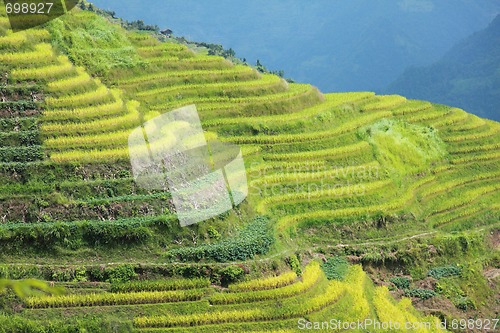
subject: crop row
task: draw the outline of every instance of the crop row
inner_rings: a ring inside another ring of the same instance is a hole
[[[184,58],[180,58],[173,56],[164,56],[148,58],[147,61],[155,63],[156,62],[166,61],[167,62],[175,62],[181,64],[198,64],[202,65],[205,64],[218,63],[225,64],[225,67],[230,67],[232,63],[228,61],[222,57],[218,56],[209,56],[197,55],[196,57]]]
[[[266,198],[260,201],[256,208],[257,211],[262,213],[265,212],[267,207],[270,206],[293,202],[319,200],[325,199],[332,200],[344,197],[368,195],[388,186],[392,183],[391,180],[383,180],[381,181],[376,181],[365,183],[360,183],[352,185],[340,186],[335,186],[331,188],[315,190],[316,191],[311,190],[275,195]]]
[[[461,123],[467,119],[469,115],[469,114],[462,110],[457,108],[452,108],[451,110],[452,114],[451,115],[447,115],[444,119],[432,123],[432,127],[437,128],[445,126],[451,126],[456,124]]]
[[[150,34],[141,32],[137,32],[133,31],[135,32],[128,32],[127,37],[129,39],[132,41],[136,42],[149,41],[156,43],[154,44],[158,43],[158,40],[152,38]]]
[[[268,108],[264,107],[260,108],[260,106],[282,102],[292,103],[302,97],[316,94],[317,90],[309,85],[295,84],[285,91],[273,94],[268,94],[260,96],[238,97],[221,96],[209,97],[197,97],[182,99],[172,102],[159,104],[152,106],[152,110],[159,110],[172,109],[179,105],[196,104],[205,117],[209,116],[217,117],[224,112],[233,115],[236,110],[245,110],[245,108],[252,106],[257,112],[266,112]],[[212,113],[204,108],[202,103],[207,103],[211,104]],[[203,123],[206,124],[217,124],[217,120],[211,123],[210,120]],[[221,108],[219,108],[220,103],[228,103]]]
[[[12,49],[16,49],[20,48],[23,44],[27,43],[28,39],[25,33],[18,33],[14,34],[11,30],[9,30],[6,36],[0,36],[0,49],[7,48]]]
[[[140,118],[138,110],[139,103],[134,101],[128,101],[127,106],[128,114],[118,117],[108,118],[81,123],[45,123],[41,125],[41,129],[44,134],[58,136],[62,135],[81,134],[85,133],[88,134],[93,134],[132,128],[139,124]]]
[[[48,31],[44,29],[31,29],[28,31],[23,31],[14,33],[11,29],[7,30],[7,31],[5,36],[0,36],[0,49],[6,49],[17,50],[25,44],[29,43],[32,45],[42,42],[50,42],[51,37]]]
[[[234,78],[241,74],[255,74],[255,72],[252,68],[244,66],[235,66],[227,69],[209,70],[195,70],[163,72],[143,75],[133,77],[119,81],[118,84],[123,85],[127,85],[154,82],[160,82],[167,81],[171,78],[181,78],[190,79],[198,77],[205,77],[209,79],[216,77]]]
[[[258,176],[254,177],[255,179],[250,182],[251,186],[266,185],[281,183],[304,181],[310,181],[326,179],[339,179],[356,178],[361,179],[372,178],[378,178],[380,165],[376,160],[365,164],[330,169],[328,170],[318,171],[316,164],[311,164],[312,161],[305,161],[303,162],[287,162],[273,165],[281,172],[268,175],[262,174],[263,171],[253,170],[249,170],[248,173],[251,177],[251,172],[258,172]]]
[[[42,90],[42,88],[39,84],[33,83],[23,83],[21,84],[14,84],[4,85],[0,86],[0,92],[7,98],[12,100],[16,96],[15,100],[20,100],[18,99],[26,98],[30,93],[34,92],[38,92]]]
[[[432,108],[432,103],[416,100],[408,100],[406,103],[398,107],[391,110],[394,116],[403,116],[409,114],[420,112]]]
[[[298,331],[291,329],[283,329],[280,327],[293,327],[297,324],[295,319],[289,319],[285,321],[267,322],[243,323],[231,323],[218,325],[206,326],[179,327],[162,330],[172,333],[209,333],[232,332],[261,333],[295,333]],[[143,328],[139,330],[142,333],[157,333],[163,329],[151,328]]]
[[[21,66],[30,65],[34,64],[38,66],[42,64],[46,64],[52,61],[54,57],[51,45],[43,43],[35,46],[35,50],[26,52],[0,53],[0,62],[12,65]]]
[[[0,163],[19,162],[31,162],[43,159],[45,156],[42,147],[35,145],[34,146],[20,147],[0,147]]]
[[[471,204],[473,202],[486,195],[500,190],[500,183],[495,184],[482,186],[477,188],[466,191],[461,191],[459,196],[447,200],[443,205],[439,207],[439,210],[435,210],[431,215],[436,215],[448,211],[456,209],[456,208]]]
[[[381,322],[392,319],[392,323],[396,324],[396,320],[400,327],[413,327],[413,330],[424,333],[439,332],[446,332],[439,318],[431,316],[420,317],[413,307],[412,302],[410,298],[403,298],[398,302],[393,301],[387,287],[383,286],[381,287],[377,287],[375,291],[374,303],[376,312]],[[425,292],[430,292],[425,289],[413,289],[416,290],[421,290]],[[430,291],[431,296],[434,292]]]
[[[479,205],[473,206],[466,206],[462,208],[446,213],[434,216],[432,220],[434,221],[432,225],[434,228],[443,226],[444,225],[456,220],[465,218],[473,215],[479,212],[484,208]]]
[[[478,152],[488,151],[500,149],[500,143],[494,143],[492,144],[484,144],[468,146],[468,145],[462,147],[456,148],[451,149],[450,152],[452,154],[465,154],[469,153]]]
[[[127,146],[122,148],[109,149],[99,150],[96,149],[92,150],[74,150],[62,152],[52,153],[50,155],[50,159],[59,163],[75,161],[90,163],[99,163],[104,161],[108,161],[129,160],[129,150]]]
[[[296,281],[297,277],[296,273],[292,271],[276,276],[270,277],[262,279],[256,279],[252,280],[229,285],[229,291],[234,292],[257,291],[264,290],[279,288],[290,285]]]
[[[34,68],[20,69],[14,69],[11,73],[12,79],[17,80],[45,80],[56,79],[67,75],[74,70],[73,64],[64,56],[60,56],[57,58],[58,62],[57,64]]]
[[[277,115],[254,117],[233,117],[213,119],[206,122],[207,125],[218,125],[243,123],[286,122],[292,120],[297,120],[307,118],[323,112],[331,111],[336,107],[344,104],[351,103],[361,100],[370,98],[375,93],[356,92],[354,93],[333,93],[325,95],[321,95],[322,99],[322,103],[301,110],[297,112],[289,113],[286,118],[281,115]],[[248,104],[286,98],[290,98],[298,94],[289,94],[293,91],[318,91],[307,84],[294,84],[289,85],[288,93],[271,94],[260,97],[248,97],[231,99],[230,102],[237,102],[243,104]],[[205,111],[221,110],[230,109],[235,106],[234,103],[229,103],[229,98],[225,103],[208,99],[206,100],[200,100],[199,109]]]
[[[30,30],[25,32],[30,40],[33,44],[38,42],[45,42],[50,43],[51,39],[51,36],[47,29],[28,29]]]
[[[391,300],[391,296],[387,287],[383,286],[381,287],[377,287],[374,294],[373,303],[380,323],[391,323],[392,326],[405,327],[412,327],[419,328],[419,332],[425,333],[430,332],[441,332],[439,328],[441,324],[437,318],[430,317],[420,318],[412,314],[413,310],[410,299],[406,298],[401,300],[400,302],[396,304]],[[422,325],[425,321],[426,325]],[[428,324],[431,327],[427,327]]]
[[[483,126],[487,123],[483,119],[473,115],[469,114],[469,116],[466,121],[465,121],[461,124],[454,126],[452,130],[456,132],[473,130]]]
[[[389,111],[379,111],[381,112],[370,113],[356,118],[329,130],[299,134],[260,135],[256,136],[239,136],[224,138],[220,140],[241,144],[268,144],[300,142],[316,140],[343,134],[353,131],[363,126],[383,118],[390,118],[393,114]]]
[[[460,186],[479,181],[493,179],[500,177],[500,172],[492,172],[488,173],[483,173],[474,175],[474,176],[456,179],[446,182],[441,182],[434,186],[422,192],[421,196],[425,198],[439,194],[453,189]]]
[[[42,104],[43,103],[32,101],[34,100],[18,100],[16,101],[12,101],[0,102],[0,108],[2,109],[6,109],[12,111],[20,111],[31,110],[39,108]]]
[[[348,310],[348,320],[357,320],[364,319],[368,317],[370,313],[370,306],[367,299],[366,294],[366,285],[367,277],[361,266],[357,265],[349,267],[348,273],[344,279],[344,283],[346,291],[349,295],[350,299],[350,306]]]
[[[114,293],[125,293],[147,291],[169,291],[182,290],[195,289],[208,288],[210,285],[210,280],[201,278],[195,279],[179,279],[157,280],[131,281],[120,283],[112,283],[110,291]]]
[[[76,75],[72,77],[53,81],[49,82],[47,86],[49,91],[54,92],[69,92],[79,87],[84,86],[92,82],[92,78],[90,76],[85,70],[84,68],[80,67],[76,67]]]
[[[81,108],[69,109],[46,110],[41,120],[49,122],[56,121],[62,122],[67,121],[70,119],[78,119],[82,121],[94,118],[105,118],[111,116],[115,116],[124,112],[126,109],[124,104],[116,90],[111,90],[111,93],[114,97],[115,101],[105,104],[103,104]]]
[[[467,134],[448,136],[444,138],[444,141],[449,142],[454,142],[452,143],[467,141],[473,141],[482,139],[490,137],[496,135],[500,130],[500,126],[490,126],[486,131]]]
[[[43,145],[47,148],[60,150],[82,148],[101,148],[105,147],[109,148],[116,147],[122,147],[127,146],[128,138],[130,134],[130,130],[124,130],[116,132],[111,132],[93,135],[75,136],[59,137],[46,139]]]
[[[353,103],[365,100],[369,100],[368,99],[375,96],[375,92],[341,92],[339,93],[329,93],[325,95],[326,101],[333,101],[337,104],[335,105],[340,105],[349,103]]]
[[[343,157],[370,150],[370,144],[364,141],[362,141],[357,143],[350,145],[334,148],[314,151],[308,151],[293,153],[276,154],[272,154],[264,155],[264,160],[277,160],[286,161],[290,160],[313,159],[326,159]]]
[[[259,123],[274,124],[306,119],[319,114],[333,110],[334,108],[347,103],[354,103],[358,101],[372,97],[375,93],[363,92],[350,92],[348,93],[332,93],[324,95],[325,101],[316,105],[309,107],[297,112],[289,113],[284,118],[282,114],[276,115],[253,117],[232,117],[211,119],[203,123],[211,126],[215,125],[246,124]],[[209,107],[215,109],[221,108],[224,106],[214,104]],[[229,103],[228,108],[233,107],[233,105]],[[206,108],[200,107],[200,109],[210,109]]]
[[[0,147],[11,146],[28,146],[39,145],[41,144],[39,136],[39,130],[30,130],[28,131],[14,131],[6,132],[0,131]]]
[[[196,69],[201,70],[209,70],[229,68],[233,66],[233,64],[221,57],[213,56],[198,56],[189,58],[169,57],[160,57],[148,58],[147,61],[148,62],[155,65],[163,70],[192,70]]]
[[[455,159],[451,161],[451,163],[456,164],[464,164],[478,162],[483,161],[496,160],[500,159],[500,151],[496,151],[494,152],[483,154],[478,154]]]
[[[409,116],[405,118],[405,120],[412,123],[415,122],[425,122],[439,118],[444,117],[448,117],[450,112],[449,110],[443,110],[440,108],[436,109],[429,109],[428,111]]]
[[[113,221],[83,221],[61,222],[15,223],[0,224],[0,240],[5,244],[35,244],[47,246],[61,245],[68,241],[74,240],[80,242],[85,239],[90,245],[101,244],[130,244],[134,242],[147,240],[152,237],[152,233],[151,226],[164,225],[176,220],[176,217],[167,215],[159,215],[152,217],[148,217],[121,219]]]
[[[70,307],[93,306],[124,305],[162,303],[173,302],[192,301],[199,300],[205,295],[206,291],[202,290],[159,291],[150,292],[146,291],[140,292],[120,293],[79,294],[55,296],[29,297],[25,301],[27,307],[34,308],[49,308]]]
[[[327,169],[326,161],[322,160],[313,160],[311,161],[304,161],[282,162],[272,162],[268,163],[252,164],[247,170],[248,175],[256,181],[265,177],[274,177],[280,175],[288,174],[293,173],[306,173],[324,171]],[[262,183],[273,183],[272,178],[271,181],[262,181]],[[247,145],[248,148],[256,147],[258,148],[260,146],[255,146]],[[276,173],[270,174],[267,173],[275,170]],[[273,182],[281,182],[279,179]]]
[[[434,180],[436,176],[429,176],[414,183],[402,193],[397,196],[396,198],[383,204],[360,207],[345,208],[334,210],[322,210],[286,216],[282,218],[278,221],[278,230],[283,230],[289,227],[300,223],[307,220],[331,220],[337,218],[343,218],[351,216],[357,216],[361,215],[374,214],[378,212],[382,212],[386,213],[401,209],[402,208],[415,197],[415,190],[424,185]]]
[[[376,100],[372,102],[368,102],[368,103],[361,106],[361,110],[366,111],[389,110],[394,108],[406,102],[406,98],[402,96],[396,95],[389,95],[387,96],[378,96]]]
[[[38,122],[36,117],[18,117],[14,118],[0,118],[0,131],[8,132],[17,130],[22,131],[29,131],[38,129]]]
[[[185,52],[189,51],[187,47],[183,45],[179,44],[167,43],[161,43],[161,44],[150,46],[146,46],[137,48],[138,53],[142,55],[143,56],[149,56],[156,55],[164,53],[170,54],[174,54],[177,52]]]
[[[324,279],[324,275],[318,263],[317,262],[313,262],[307,266],[302,276],[302,281],[280,288],[269,290],[262,290],[241,292],[225,293],[214,293],[209,299],[210,303],[215,304],[229,304],[254,302],[268,300],[280,300],[294,296],[305,292],[311,288],[322,279]]]
[[[46,97],[45,102],[49,108],[61,108],[73,106],[87,106],[95,103],[96,104],[107,102],[111,96],[110,92],[105,85],[101,85],[95,90],[83,93],[60,97]]]
[[[335,302],[344,292],[341,282],[335,281],[331,281],[328,286],[322,294],[306,299],[301,302],[295,303],[289,306],[243,310],[239,310],[217,311],[184,315],[169,315],[159,316],[139,317],[134,319],[134,325],[139,328],[154,327],[174,327],[179,326],[183,327],[199,325],[221,324],[225,323],[242,322],[268,321],[273,320],[280,320],[302,316],[319,311]]]
[[[266,75],[253,81],[231,82],[220,82],[200,84],[189,84],[177,86],[163,87],[150,90],[145,90],[136,94],[137,97],[148,97],[160,95],[163,96],[175,95],[180,94],[184,96],[197,95],[201,96],[206,95],[211,96],[215,91],[228,92],[244,88],[251,88],[260,87],[267,88],[278,83],[283,83],[283,80],[277,76],[271,75]]]
[[[147,61],[152,58],[156,59],[160,57],[166,57],[170,58],[174,57],[178,59],[192,58],[196,55],[194,53],[188,50],[163,50],[159,49],[155,50],[142,50],[138,49],[137,52],[145,61]]]

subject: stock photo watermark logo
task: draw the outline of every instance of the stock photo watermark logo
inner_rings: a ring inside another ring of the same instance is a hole
[[[32,28],[48,22],[63,15],[75,7],[80,0],[0,0],[5,8],[5,11],[9,19],[12,30],[16,32]]]
[[[201,124],[197,110],[193,104],[161,115],[146,122],[131,133],[128,139],[130,157],[134,178],[137,184],[145,189],[169,191],[181,226],[191,225],[219,215],[230,210],[244,200],[248,194],[247,176],[240,146],[221,142],[214,140],[207,143]]]

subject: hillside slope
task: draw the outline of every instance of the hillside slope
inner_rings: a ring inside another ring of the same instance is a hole
[[[416,300],[429,296],[488,315],[494,310],[481,303],[495,295],[480,272],[498,259],[487,243],[498,228],[500,188],[498,184],[500,124],[468,114],[461,109],[414,100],[397,95],[379,96],[369,92],[323,94],[308,84],[290,84],[276,76],[261,74],[251,67],[233,64],[222,58],[197,54],[184,45],[162,41],[142,31],[127,31],[95,13],[77,10],[43,27],[13,34],[4,15],[0,19],[1,100],[0,105],[0,218],[1,278],[42,278],[68,287],[71,295],[12,300],[22,314],[0,318],[10,325],[28,319],[57,327],[61,313],[73,315],[66,324],[110,331],[114,324],[125,330],[161,328],[185,332],[187,326],[201,325],[206,332],[221,330],[250,331],[292,329],[299,318],[320,319],[340,315],[345,319],[385,318],[392,313],[400,320],[417,321],[418,317],[406,299],[396,304],[383,288],[375,289],[356,265],[342,282],[327,282],[319,269],[307,285],[307,267],[298,286],[225,298],[228,290],[208,286],[208,282],[132,282],[132,287],[120,284],[132,279],[151,280],[168,277],[204,277],[223,288],[247,275],[278,275],[292,270],[300,276],[301,265],[325,254],[342,254],[367,265],[393,261],[416,280],[410,289],[399,292]],[[248,198],[233,211],[185,229],[179,226],[169,191],[139,188],[132,176],[127,139],[130,132],[147,120],[187,104],[197,105],[206,136],[241,145],[247,169],[250,191]],[[425,279],[430,268],[470,260],[470,266],[463,266],[463,281],[454,270],[438,295],[433,290],[421,291],[417,280]],[[422,238],[417,245],[404,239]],[[459,289],[461,297],[448,294]],[[347,305],[357,301],[355,309]]]
[[[259,59],[269,69],[284,70],[286,76],[300,82],[310,82],[325,92],[370,90],[379,92],[398,77],[408,66],[420,66],[434,63],[455,43],[486,26],[500,10],[500,4],[493,0],[467,1],[410,0],[386,1],[355,0],[345,1],[316,0],[312,3],[299,0],[273,1],[256,0],[250,1],[206,0],[202,2],[194,0],[162,2],[154,6],[139,6],[136,0],[94,0],[97,6],[115,11],[118,16],[131,20],[142,19],[152,24],[173,29],[176,36],[184,36],[189,39],[219,43],[236,51],[237,55],[253,64]]]
[[[402,94],[409,97],[429,100],[434,102],[459,106],[479,116],[495,120],[500,120],[500,31],[500,14],[486,29],[476,33],[455,46],[438,62],[428,67],[409,69],[386,89],[391,92]]]

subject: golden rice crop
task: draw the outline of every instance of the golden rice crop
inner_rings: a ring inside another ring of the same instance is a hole
[[[404,193],[399,194],[396,198],[382,204],[359,207],[354,207],[331,210],[322,210],[286,216],[280,219],[277,226],[278,230],[283,230],[286,228],[306,220],[316,219],[325,220],[332,220],[336,218],[340,218],[352,216],[356,216],[376,213],[381,211],[386,212],[392,212],[403,207],[415,197],[415,190],[429,182],[435,180],[435,176],[428,176],[414,183],[406,189]]]
[[[280,204],[308,200],[332,199],[351,196],[355,194],[358,196],[371,194],[391,184],[392,180],[383,180],[381,181],[377,181],[337,187],[326,189],[313,191],[297,192],[271,196],[260,201],[256,208],[258,212],[264,213],[267,207]]]
[[[115,100],[114,102],[94,106],[72,109],[64,109],[46,110],[43,114],[42,121],[47,121],[51,122],[58,121],[67,121],[73,119],[86,120],[94,118],[103,118],[107,117],[114,116],[124,113],[126,110],[124,102],[120,99],[118,94],[112,90],[111,93],[114,94]]]
[[[305,292],[311,288],[322,279],[326,279],[318,263],[316,262],[311,262],[306,268],[302,276],[302,280],[290,285],[275,289],[239,292],[223,293],[216,293],[210,297],[209,301],[213,304],[224,304],[243,303],[275,299],[282,299],[291,297]]]
[[[203,122],[203,124],[208,126],[234,124],[271,124],[292,122],[309,118],[319,114],[333,110],[334,108],[344,104],[356,102],[374,96],[374,93],[364,92],[357,92],[353,93],[335,93],[325,94],[325,102],[309,107],[297,112],[289,113],[288,112],[286,118],[282,114],[256,117],[232,117],[211,119]],[[210,109],[223,109],[227,107],[224,105],[219,105],[215,103],[210,103]],[[228,104],[227,108],[233,107],[233,104]],[[200,106],[200,110],[208,109]]]
[[[104,100],[107,101],[108,98],[110,98],[110,91],[103,85],[99,85],[99,87],[95,90],[79,94],[60,97],[49,97],[45,99],[45,102],[49,108],[59,108],[75,106],[83,106],[90,105],[94,103],[98,103]]]
[[[77,75],[72,77],[62,79],[49,82],[48,85],[49,90],[53,92],[70,92],[74,89],[78,87],[86,85],[92,81],[90,76],[83,67],[77,67],[76,70]]]
[[[361,127],[383,118],[388,118],[392,116],[391,111],[381,111],[379,112],[369,113],[342,124],[332,129],[322,131],[306,133],[296,134],[261,135],[255,136],[236,136],[224,138],[221,138],[222,141],[244,144],[262,144],[285,143],[300,142],[304,141],[324,139],[325,138],[343,134],[353,131]]]
[[[92,150],[74,150],[62,152],[54,153],[50,153],[50,159],[56,162],[62,163],[63,162],[70,162],[74,161],[90,163],[97,163],[105,161],[109,162],[112,161],[125,160],[129,160],[129,150],[127,146],[123,148],[116,149]]]
[[[127,104],[128,113],[122,116],[118,117],[94,120],[93,121],[78,123],[45,123],[41,125],[42,134],[51,135],[57,137],[66,134],[71,134],[71,135],[87,133],[98,133],[128,129],[135,127],[140,123],[140,116],[137,108],[139,103],[130,100]]]
[[[192,301],[201,299],[205,292],[204,290],[180,290],[178,291],[148,291],[124,293],[110,293],[88,294],[77,294],[54,296],[28,297],[25,301],[26,305],[31,308],[49,308],[68,307],[91,306],[120,305],[159,303],[171,302]]]
[[[266,160],[287,160],[325,158],[325,159],[342,157],[351,155],[359,152],[363,152],[371,149],[370,143],[363,141],[357,143],[345,146],[321,150],[313,151],[309,151],[293,153],[273,154],[265,155],[264,158]]]
[[[60,56],[57,58],[58,64],[34,68],[20,69],[14,69],[11,73],[13,79],[22,80],[26,80],[30,79],[37,80],[47,80],[62,77],[68,74],[74,70],[73,64],[64,56]]]
[[[26,52],[16,52],[0,54],[0,62],[20,66],[32,64],[40,65],[41,64],[45,64],[52,61],[54,58],[52,47],[50,44],[43,43],[35,46],[35,50]]]
[[[295,282],[297,278],[296,272],[291,271],[280,275],[266,278],[262,279],[257,279],[230,285],[229,290],[233,292],[252,291],[256,291],[269,289],[280,288],[291,284]]]

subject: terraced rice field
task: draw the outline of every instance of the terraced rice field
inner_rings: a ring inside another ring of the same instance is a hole
[[[207,136],[242,146],[251,194],[236,212],[210,222],[219,227],[224,239],[234,239],[233,227],[243,227],[256,215],[267,216],[279,244],[284,247],[297,236],[296,230],[358,223],[389,215],[412,214],[425,224],[421,233],[460,226],[481,227],[482,216],[498,221],[500,149],[500,124],[470,115],[460,109],[394,96],[380,96],[370,92],[342,93],[322,93],[310,85],[290,83],[274,75],[260,73],[246,65],[234,65],[223,58],[196,54],[183,45],[160,41],[146,34],[122,32],[144,66],[95,75],[87,68],[75,65],[68,57],[51,45],[49,31],[41,28],[15,34],[10,31],[0,37],[1,87],[0,122],[0,240],[5,244],[49,244],[76,249],[114,243],[130,245],[156,240],[164,250],[197,248],[209,240],[197,238],[195,228],[184,233],[193,240],[187,245],[175,235],[179,230],[168,190],[145,190],[134,183],[129,160],[128,135],[146,120],[185,105],[197,105]],[[101,286],[100,292],[28,298],[26,302],[25,318],[37,319],[46,312],[55,315],[78,315],[77,308],[85,307],[87,313],[117,313],[136,329],[143,332],[201,332],[242,331],[291,332],[300,318],[319,319],[334,315],[347,320],[373,318],[415,322],[423,319],[406,300],[395,302],[384,287],[375,288],[359,266],[352,266],[345,281],[328,281],[316,262],[307,265],[301,277],[294,273],[247,282],[220,290],[204,282],[184,281],[173,287],[140,281],[134,286],[114,286],[118,291]]]
[[[141,332],[199,332],[218,332],[230,329],[234,331],[298,332],[297,320],[305,316],[318,319],[334,314],[342,314],[339,320],[374,319],[375,314],[381,318],[392,314],[399,323],[425,321],[435,324],[436,318],[419,316],[407,301],[396,302],[390,297],[385,287],[375,287],[359,266],[351,266],[346,282],[336,281],[328,281],[317,262],[312,262],[305,269],[302,276],[298,277],[293,273],[287,273],[262,280],[251,280],[242,284],[231,285],[225,290],[216,290],[209,287],[207,280],[173,280],[168,283],[151,281],[95,286],[91,289],[74,289],[71,294],[62,296],[34,297],[26,299],[26,318],[35,318],[46,311],[54,315],[65,313],[77,314],[78,308],[84,306],[88,313],[99,311],[119,314]],[[167,305],[171,309],[167,315],[164,311]],[[283,305],[277,309],[275,302],[279,302]],[[145,311],[152,314],[146,316],[140,314]],[[112,292],[115,288],[124,292]],[[374,292],[376,297],[367,297]]]

